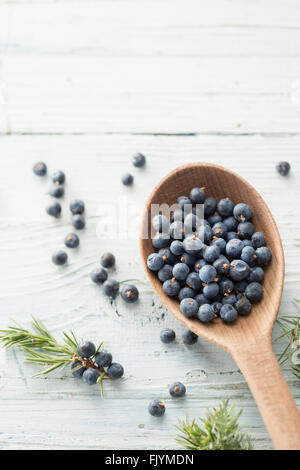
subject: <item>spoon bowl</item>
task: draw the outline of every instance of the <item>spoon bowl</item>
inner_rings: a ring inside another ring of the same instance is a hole
[[[217,165],[206,163],[193,163],[177,168],[162,179],[153,190],[146,203],[142,218],[142,227],[140,239],[140,251],[143,265],[154,291],[168,309],[178,320],[195,333],[222,347],[232,355],[243,372],[259,407],[276,447],[284,449],[300,449],[300,417],[299,412],[281,372],[272,350],[271,335],[280,304],[284,280],[284,255],[280,236],[272,214],[260,194],[244,179],[230,170]],[[251,314],[247,317],[239,317],[233,325],[226,324],[219,318],[208,324],[203,324],[197,319],[188,319],[180,312],[178,300],[170,298],[163,292],[162,285],[156,275],[147,268],[147,258],[154,250],[151,239],[151,204],[174,204],[179,196],[188,195],[192,187],[205,187],[205,194],[218,200],[225,197],[229,198],[236,204],[240,202],[246,203],[252,208],[255,230],[264,233],[267,245],[272,251],[272,260],[265,272],[265,279],[263,285],[263,299],[253,306]],[[145,238],[145,226],[148,236]]]

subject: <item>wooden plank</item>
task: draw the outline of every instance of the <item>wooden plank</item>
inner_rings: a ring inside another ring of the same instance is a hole
[[[9,122],[9,131],[19,133],[103,133],[107,132],[150,133],[282,133],[299,133],[299,88],[297,79],[300,75],[300,59],[249,58],[239,59],[187,59],[176,58],[164,59],[108,58],[57,56],[15,57],[3,57],[3,77],[7,92],[6,111]],[[296,100],[291,99],[295,94]]]
[[[108,56],[137,56],[141,57],[162,56],[206,57],[243,56],[299,56],[299,34],[300,30],[299,7],[297,1],[282,2],[278,1],[260,1],[259,5],[246,1],[215,0],[210,2],[189,1],[188,6],[183,1],[165,0],[156,2],[129,0],[131,1],[76,2],[76,9],[73,2],[48,2],[46,9],[44,3],[31,2],[22,4],[5,2],[0,5],[0,54],[70,54]]]
[[[191,416],[202,415],[207,406],[215,406],[223,396],[230,396],[245,409],[243,419],[258,448],[270,448],[271,444],[249,391],[233,360],[221,350],[202,340],[190,349],[180,343],[181,327],[156,299],[146,281],[137,253],[137,242],[134,237],[118,240],[118,229],[109,241],[104,232],[103,204],[112,204],[110,214],[118,207],[128,205],[133,223],[139,220],[141,206],[155,183],[166,173],[178,165],[199,160],[222,164],[238,172],[257,188],[270,206],[282,236],[286,258],[286,281],[280,314],[297,312],[290,299],[299,296],[299,208],[289,200],[299,201],[300,191],[296,176],[300,170],[300,137],[227,137],[205,136],[190,137],[174,136],[90,136],[0,136],[0,197],[1,201],[0,244],[1,257],[0,286],[0,328],[5,327],[12,317],[21,323],[28,322],[30,314],[38,315],[58,336],[62,329],[74,329],[79,335],[96,341],[103,338],[117,360],[125,365],[125,378],[118,384],[106,384],[106,398],[101,402],[97,389],[67,377],[67,372],[45,378],[29,379],[34,369],[24,363],[19,353],[0,353],[0,407],[1,421],[0,448],[151,448],[156,449],[175,448],[173,424],[188,411]],[[98,265],[99,256],[102,251],[113,251],[117,259],[117,267],[110,275],[118,280],[135,279],[141,293],[139,305],[126,306],[119,298],[113,307],[89,279],[90,270]],[[68,202],[73,197],[83,198],[87,206],[87,229],[80,234],[81,244],[79,251],[69,251],[69,264],[61,269],[51,264],[52,251],[62,247],[65,234],[71,229]],[[35,177],[30,167],[40,158],[48,164],[50,174],[57,169],[64,169],[67,175],[66,196],[63,200],[63,216],[61,220],[49,220],[44,208],[49,198],[46,192],[51,181]],[[159,422],[147,415],[147,404],[153,396],[166,400],[167,410],[165,419]],[[169,399],[167,384],[174,380],[180,380],[187,384],[188,394],[182,402]],[[179,341],[167,347],[159,341],[159,330],[166,325],[175,328]],[[288,179],[280,177],[274,169],[276,162],[284,158],[291,162],[292,172]],[[141,170],[132,168],[130,158],[135,150],[147,154],[147,167]],[[135,183],[132,188],[121,187],[120,175],[125,171],[134,171]],[[300,397],[298,382],[286,371],[287,377],[298,404]],[[124,222],[120,234],[126,233]],[[123,427],[126,433],[119,435]]]

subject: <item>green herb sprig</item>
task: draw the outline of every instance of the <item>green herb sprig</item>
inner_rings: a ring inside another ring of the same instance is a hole
[[[81,365],[73,369],[73,372],[82,367],[88,368],[91,367],[99,371],[100,375],[97,381],[100,385],[101,396],[103,396],[103,379],[108,377],[104,369],[95,365],[92,358],[86,359],[79,356],[77,352],[78,340],[72,331],[68,334],[62,331],[63,339],[62,345],[57,341],[45,326],[39,319],[32,317],[32,325],[33,331],[26,330],[16,322],[14,326],[10,326],[5,330],[0,330],[0,341],[6,349],[15,346],[23,350],[25,354],[25,360],[36,365],[40,365],[47,368],[33,375],[33,377],[45,375],[59,368],[64,368],[72,364],[72,362],[79,361]],[[99,351],[103,343],[101,342],[98,347],[95,354]]]
[[[229,399],[223,400],[218,408],[214,408],[211,410],[207,410],[206,419],[199,418],[199,425],[194,418],[191,422],[187,414],[185,422],[180,419],[176,427],[180,433],[176,436],[176,441],[185,448],[189,450],[252,450],[252,443],[249,435],[243,432],[238,422],[243,410],[235,414],[235,405],[229,405]]]
[[[278,341],[283,339],[287,339],[288,343],[284,349],[281,354],[278,355],[278,359],[281,365],[289,364],[291,370],[296,377],[300,379],[300,315],[292,315],[290,316],[284,316],[277,320],[277,324],[281,327],[282,333],[275,341]],[[296,299],[292,299],[296,302],[300,304],[300,300]]]

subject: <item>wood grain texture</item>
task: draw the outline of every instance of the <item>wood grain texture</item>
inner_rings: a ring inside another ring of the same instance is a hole
[[[138,255],[138,227],[143,206],[154,185],[175,166],[203,160],[226,166],[246,178],[264,197],[278,223],[286,258],[286,275],[280,313],[297,312],[290,299],[299,296],[300,213],[299,208],[300,193],[298,178],[300,173],[299,102],[299,6],[297,0],[260,0],[254,3],[246,0],[216,0],[204,2],[172,0],[77,1],[0,0],[0,135],[0,259],[0,327],[5,327],[12,317],[27,325],[30,314],[39,315],[55,333],[72,327],[81,337],[104,338],[115,358],[125,365],[125,376],[119,385],[107,384],[105,401],[99,400],[98,391],[59,373],[47,378],[31,379],[33,368],[23,363],[21,354],[0,352],[0,449],[109,448],[175,448],[173,424],[189,410],[190,416],[202,415],[206,407],[215,406],[223,396],[229,396],[245,409],[242,420],[253,437],[255,447],[269,449],[272,444],[244,379],[230,355],[204,340],[189,349],[180,343],[181,326],[161,304],[146,281]],[[111,275],[118,279],[138,278],[141,298],[137,306],[126,307],[119,298],[112,306],[89,280],[90,269],[97,266],[100,252],[112,250],[117,258],[117,268]],[[71,228],[67,201],[81,196],[87,204],[87,229],[82,233],[80,250],[70,253],[68,266],[59,270],[50,263],[51,252],[61,247],[64,236]],[[67,173],[66,195],[63,201],[63,217],[57,221],[50,220],[45,213],[50,181],[34,177],[30,166],[40,158],[46,161],[51,172],[62,167]],[[103,225],[103,203],[123,201],[128,200],[133,222],[130,233],[105,237]],[[120,175],[131,168],[130,157],[136,151],[144,152],[149,159],[146,170],[134,169],[135,183],[133,188],[121,188]],[[147,412],[148,400],[159,397],[166,400],[167,412],[162,422],[150,417]],[[188,391],[186,399],[178,401],[169,399],[167,384],[174,380],[184,381]],[[178,337],[176,344],[166,347],[159,341],[159,331],[164,326],[174,327]],[[281,178],[273,169],[276,162],[283,159],[290,160],[293,171],[288,179]],[[299,406],[300,392],[298,382],[286,369],[285,374]]]

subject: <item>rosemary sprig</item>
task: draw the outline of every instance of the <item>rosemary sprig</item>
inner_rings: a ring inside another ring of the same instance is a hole
[[[290,366],[291,370],[296,377],[300,379],[300,315],[291,315],[289,316],[284,316],[277,320],[277,324],[281,327],[282,333],[275,341],[279,341],[283,339],[287,339],[287,344],[284,348],[282,352],[278,355],[278,359],[281,365],[287,364]],[[296,302],[300,304],[300,300],[296,299],[292,299]]]
[[[199,418],[199,425],[194,418],[191,422],[187,414],[185,422],[180,419],[176,427],[180,432],[177,436],[176,441],[185,448],[189,450],[252,450],[252,445],[250,436],[242,431],[238,421],[243,410],[235,414],[235,405],[229,405],[229,398],[221,402],[218,408],[214,408],[211,410],[207,410],[206,418]]]
[[[79,356],[77,352],[78,341],[72,330],[69,334],[62,332],[63,336],[63,342],[59,343],[39,319],[32,317],[32,325],[33,331],[26,330],[16,322],[14,326],[10,326],[4,330],[0,330],[0,341],[6,349],[15,346],[23,350],[26,361],[32,363],[46,367],[47,368],[37,373],[32,377],[45,375],[59,368],[65,368],[73,362],[78,361],[86,368],[91,367],[99,371],[100,375],[97,381],[100,385],[101,397],[103,394],[103,379],[108,377],[104,369],[95,365],[93,358],[85,359]],[[95,354],[99,351],[103,343],[101,342],[98,347]],[[82,367],[79,366],[73,369],[73,372]]]

